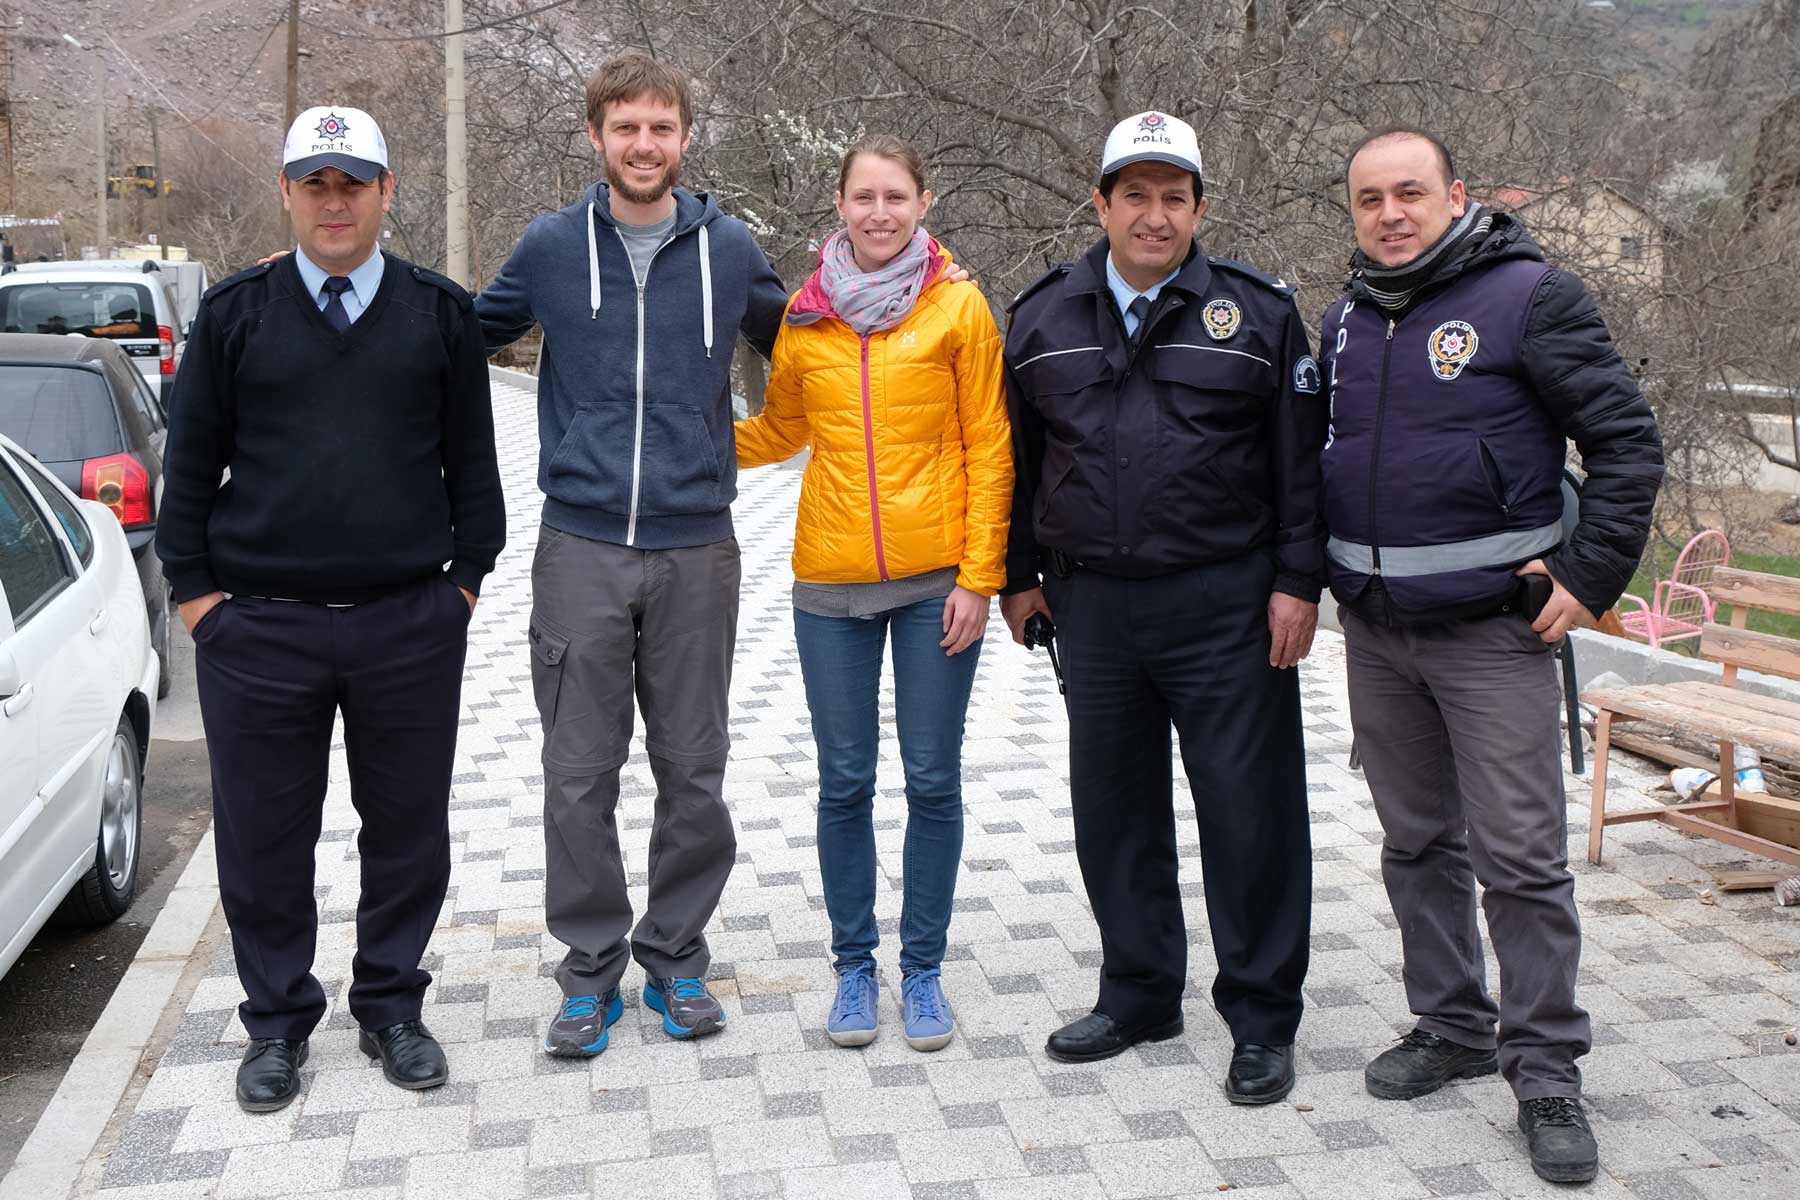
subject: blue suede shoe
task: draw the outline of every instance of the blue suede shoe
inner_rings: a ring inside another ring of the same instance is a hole
[[[608,1042],[608,1027],[619,1020],[623,1011],[622,997],[615,987],[604,996],[588,995],[565,997],[557,1016],[552,1019],[544,1041],[544,1049],[547,1054],[558,1057],[593,1057],[604,1051]]]
[[[877,1016],[878,987],[873,964],[858,964],[838,976],[836,997],[828,1017],[827,1032],[830,1040],[838,1046],[857,1047],[866,1045],[876,1038],[878,1029]]]
[[[914,1050],[933,1051],[943,1048],[952,1040],[955,1028],[953,1014],[942,990],[938,969],[917,971],[905,977],[901,989],[906,1041]]]

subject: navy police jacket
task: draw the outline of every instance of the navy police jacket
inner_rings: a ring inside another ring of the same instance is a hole
[[[1331,421],[1322,462],[1330,582],[1335,597],[1366,618],[1387,623],[1421,623],[1495,612],[1517,594],[1516,568],[1536,558],[1596,616],[1615,604],[1643,553],[1662,466],[1661,443],[1653,415],[1580,279],[1549,265],[1516,218],[1495,213],[1491,227],[1457,250],[1397,314],[1378,307],[1358,277],[1324,315],[1320,334]],[[1586,474],[1579,525],[1564,545],[1559,491],[1567,438],[1575,441]]]
[[[1016,479],[1007,558],[1007,593],[1038,586],[1042,551],[1056,551],[1088,570],[1128,577],[1151,577],[1264,549],[1276,560],[1275,589],[1316,603],[1324,584],[1323,531],[1318,509],[1318,460],[1326,426],[1320,375],[1290,288],[1239,263],[1194,252],[1160,293],[1136,340],[1128,339],[1105,279],[1108,243],[1103,239],[1080,259],[1054,268],[1014,300],[1005,351],[1005,374],[1015,450]]]

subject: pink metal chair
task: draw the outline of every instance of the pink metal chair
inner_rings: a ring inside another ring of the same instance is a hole
[[[1727,536],[1719,530],[1704,530],[1689,541],[1678,556],[1670,578],[1658,582],[1650,602],[1629,593],[1621,597],[1619,619],[1627,635],[1655,647],[1686,639],[1698,639],[1703,625],[1714,620],[1714,604],[1707,591],[1715,568],[1728,564],[1730,551]]]

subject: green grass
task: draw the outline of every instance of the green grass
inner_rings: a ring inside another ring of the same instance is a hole
[[[1749,570],[1800,578],[1800,556],[1749,553],[1740,551],[1733,547],[1729,565]],[[1652,599],[1656,583],[1672,568],[1675,551],[1664,549],[1659,552],[1653,548],[1646,556],[1627,591],[1648,600]],[[1800,639],[1800,617],[1752,610],[1747,624],[1750,629]],[[1695,640],[1687,639],[1668,648],[1693,656],[1697,647]],[[1722,624],[1729,621],[1729,608],[1722,608],[1717,618]]]

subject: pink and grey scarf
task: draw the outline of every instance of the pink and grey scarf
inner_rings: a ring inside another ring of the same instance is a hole
[[[936,241],[920,226],[904,249],[875,272],[864,272],[855,262],[847,230],[840,229],[830,236],[821,249],[819,265],[789,310],[788,323],[796,325],[810,324],[831,315],[841,320],[861,337],[895,327],[907,317],[921,292],[943,270],[943,258]]]

